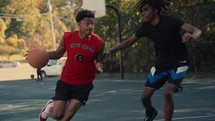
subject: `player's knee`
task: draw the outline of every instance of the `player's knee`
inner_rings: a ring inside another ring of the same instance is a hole
[[[52,118],[57,119],[55,120],[59,120],[63,118],[63,113],[55,112],[57,113],[52,113]]]
[[[166,88],[164,93],[164,97],[168,98],[172,97],[174,93],[176,93],[178,89],[177,86],[173,85],[175,84],[170,84],[170,83],[166,85]]]
[[[167,100],[172,99],[174,92],[170,90],[169,91],[165,91],[163,95],[165,100]]]
[[[165,90],[163,95],[165,100],[167,101],[171,101],[175,92],[173,91],[175,90]]]
[[[59,120],[63,118],[63,115],[55,115],[57,116],[53,117],[54,119]]]
[[[140,96],[142,97],[141,98],[142,102],[146,102],[151,99],[149,98],[152,96],[144,94]]]
[[[76,113],[72,112],[66,112],[64,116],[64,118],[66,121],[70,121],[74,115]]]
[[[150,101],[152,96],[155,91],[155,89],[149,88],[145,88],[144,92],[142,93],[141,98],[142,102],[146,102]]]

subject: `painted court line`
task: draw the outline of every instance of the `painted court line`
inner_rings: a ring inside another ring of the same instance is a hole
[[[204,118],[208,118],[215,117],[215,115],[210,115],[208,116],[197,116],[187,117],[173,118],[173,120],[178,120],[191,119]],[[164,119],[156,119],[158,120],[153,120],[156,121],[164,121]]]

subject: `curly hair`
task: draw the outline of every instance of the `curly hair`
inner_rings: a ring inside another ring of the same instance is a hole
[[[94,13],[92,11],[88,10],[83,10],[79,12],[76,17],[76,22],[79,22],[86,17],[93,18],[95,18]]]
[[[142,10],[143,6],[147,5],[148,4],[154,9],[158,9],[158,13],[160,13],[160,11],[164,10],[168,10],[166,9],[170,6],[170,2],[166,0],[139,0],[135,6],[134,7],[135,11],[137,11],[141,13],[142,13]]]

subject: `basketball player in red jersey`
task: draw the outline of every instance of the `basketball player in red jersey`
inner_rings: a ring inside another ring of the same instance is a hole
[[[49,116],[56,120],[61,121],[67,121],[71,120],[80,107],[85,104],[88,99],[89,94],[93,87],[93,83],[92,83],[95,78],[96,68],[100,71],[102,71],[102,58],[104,46],[104,42],[102,38],[101,38],[93,32],[94,24],[94,15],[91,11],[87,10],[83,10],[78,13],[76,17],[76,20],[78,24],[79,30],[74,31],[70,32],[65,32],[63,37],[58,48],[54,51],[49,52],[49,59],[58,59],[62,57],[66,51],[67,53],[67,59],[61,75],[60,79],[57,83],[55,92],[55,96],[53,100],[49,100],[45,106],[41,111],[40,116],[39,114],[40,121],[46,121]],[[96,67],[95,65],[96,62]]]

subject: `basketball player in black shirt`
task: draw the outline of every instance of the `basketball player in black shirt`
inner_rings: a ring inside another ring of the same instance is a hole
[[[106,54],[104,60],[105,61],[110,58],[111,54],[115,52],[129,47],[139,40],[142,37],[147,37],[153,41],[156,52],[156,62],[149,72],[147,80],[141,97],[142,103],[146,110],[146,116],[145,121],[153,121],[157,114],[157,110],[153,107],[151,102],[151,98],[155,91],[161,88],[165,83],[164,100],[164,115],[165,121],[172,121],[173,111],[174,109],[173,94],[182,90],[181,83],[185,76],[187,72],[189,64],[188,61],[188,57],[187,50],[185,44],[187,42],[196,40],[201,36],[201,31],[197,28],[187,23],[176,17],[172,16],[168,16],[160,15],[160,12],[167,9],[170,3],[164,0],[141,0],[136,4],[135,9],[139,11],[144,19],[145,20],[142,24],[132,36],[126,40],[122,42],[116,46],[109,49]],[[186,32],[182,37],[180,33],[182,31]]]

